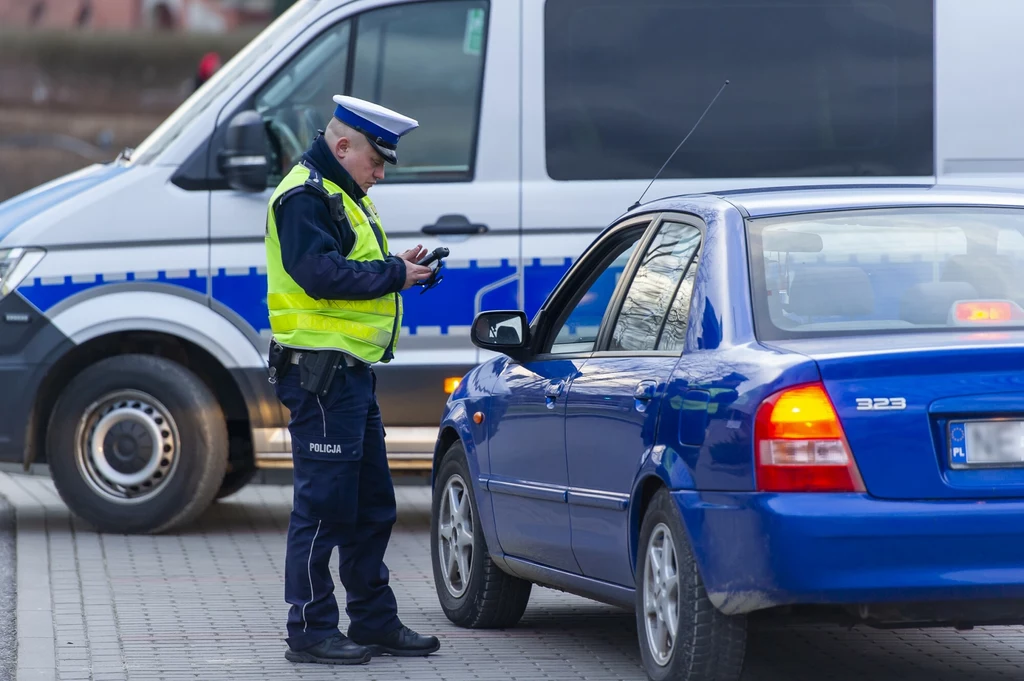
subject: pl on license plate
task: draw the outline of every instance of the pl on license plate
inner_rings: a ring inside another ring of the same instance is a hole
[[[1024,420],[995,420],[993,421],[978,421],[952,422],[949,426],[950,458],[953,468],[985,467],[1007,467],[1024,465]]]

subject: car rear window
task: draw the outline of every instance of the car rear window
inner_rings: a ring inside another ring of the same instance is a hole
[[[762,340],[776,340],[815,336],[856,335],[867,333],[908,333],[956,328],[1024,327],[1024,211],[1017,209],[957,208],[939,209],[916,208],[834,212],[748,220],[747,229],[756,330]]]

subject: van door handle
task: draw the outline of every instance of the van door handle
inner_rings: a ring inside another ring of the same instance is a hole
[[[458,215],[451,214],[441,216],[436,223],[422,227],[421,231],[425,234],[434,236],[439,235],[466,235],[483,234],[489,230],[487,225],[476,223],[471,223],[468,218],[463,215]]]

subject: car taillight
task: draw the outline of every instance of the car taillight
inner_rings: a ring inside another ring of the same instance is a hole
[[[809,384],[786,389],[769,397],[758,408],[755,425],[755,471],[758,490],[777,492],[864,492],[865,488],[835,410],[824,388],[819,384]]]

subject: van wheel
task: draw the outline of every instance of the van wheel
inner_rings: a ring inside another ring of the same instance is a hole
[[[716,609],[708,599],[679,514],[666,489],[656,493],[643,520],[637,556],[636,618],[642,661],[649,678],[655,681],[737,681],[742,673],[746,644],[746,618],[741,616],[726,616]]]
[[[56,489],[71,510],[102,532],[142,533],[167,531],[193,521],[209,506],[224,480],[228,448],[227,431],[223,413],[214,395],[194,373],[167,359],[144,355],[121,355],[97,362],[77,375],[62,392],[51,415],[46,444],[47,458]]]
[[[507,574],[491,560],[480,525],[478,509],[471,485],[471,479],[462,442],[456,442],[447,451],[440,466],[433,493],[430,536],[432,569],[440,605],[450,621],[459,626],[469,628],[504,628],[514,626],[524,614],[532,589],[532,583]]]

